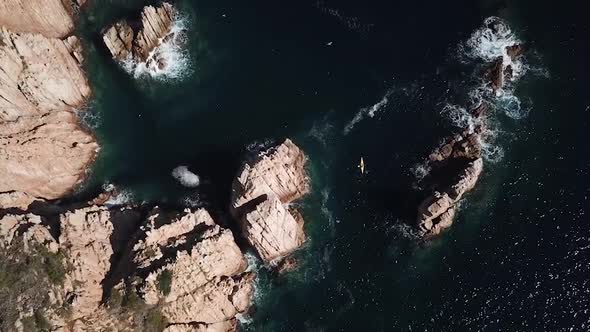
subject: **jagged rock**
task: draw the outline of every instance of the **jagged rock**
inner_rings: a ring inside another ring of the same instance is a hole
[[[429,160],[433,162],[440,162],[452,158],[464,158],[474,160],[481,157],[481,146],[479,133],[475,132],[464,136],[457,134],[448,139],[447,142],[437,149],[429,156]]]
[[[194,212],[186,210],[181,215],[162,225],[158,225],[158,220],[165,217],[156,209],[148,218],[144,238],[135,244],[133,248],[134,261],[141,270],[150,271],[143,283],[141,292],[147,304],[161,304],[162,312],[171,324],[188,324],[192,322],[199,322],[205,324],[213,324],[232,321],[236,315],[248,309],[253,292],[253,275],[245,272],[247,265],[245,258],[235,242],[231,232],[216,225],[210,216],[203,208]],[[164,272],[170,277],[169,291],[165,295],[160,288],[158,279]]]
[[[488,78],[491,87],[494,93],[496,93],[503,88],[505,79],[505,72],[504,61],[502,57],[495,60],[488,70],[486,75]]]
[[[110,220],[111,214],[107,208],[94,206],[66,213],[60,217],[61,234],[59,241],[73,268],[68,277],[71,281],[64,291],[76,300],[71,302],[72,310],[72,319],[77,319],[86,316],[91,315],[100,304],[103,292],[101,284],[111,267],[110,261],[113,251],[110,241],[114,228]]]
[[[37,198],[26,193],[15,191],[7,191],[9,192],[0,193],[0,209],[15,208],[26,211],[31,204],[35,201],[41,200]]]
[[[77,6],[72,1],[54,0],[2,0],[0,3],[0,25],[16,32],[38,33],[48,37],[61,38],[66,36],[71,33],[74,28],[74,21],[73,14]],[[80,6],[84,1],[79,0]]]
[[[15,237],[20,236],[23,238],[24,250],[28,251],[28,248],[32,242],[42,244],[47,244],[47,248],[52,252],[57,252],[57,246],[46,227],[41,226],[42,221],[40,217],[32,214],[22,215],[14,215],[8,214],[0,219],[0,247],[4,248],[12,245]]]
[[[436,191],[422,202],[418,209],[417,225],[424,236],[428,236],[438,234],[442,230],[449,227],[452,224],[455,213],[455,206],[461,199],[463,195],[474,188],[478,180],[483,168],[483,160],[480,158],[469,162],[459,175],[454,183],[450,187],[443,191]]]
[[[303,220],[294,217],[276,196],[271,195],[261,203],[256,205],[255,209],[245,214],[241,224],[244,235],[265,262],[272,263],[298,249],[305,242],[304,224]]]
[[[131,56],[133,48],[134,33],[132,27],[124,20],[116,23],[108,29],[106,31],[103,35],[103,39],[107,47],[110,51],[114,58],[120,60],[126,60]]]
[[[67,110],[71,111],[83,105],[90,94],[90,88],[78,61],[70,54],[77,44],[75,36],[68,38],[67,42],[59,39],[49,38],[36,34],[16,34],[0,27],[0,97],[0,121],[13,121],[22,116],[43,114],[57,110]]]
[[[279,275],[287,273],[296,270],[299,266],[299,262],[296,258],[292,257],[288,257],[280,263],[277,267],[277,272]]]
[[[18,192],[22,193],[14,203],[2,202],[2,208],[21,207],[27,202],[21,199],[26,195],[43,199],[55,199],[66,195],[83,177],[87,166],[95,157],[97,146],[92,136],[81,129],[75,116],[72,112],[83,105],[90,94],[90,88],[78,61],[73,55],[82,56],[79,43],[76,37],[71,36],[64,40],[48,38],[38,34],[17,34],[0,27],[0,192]]]
[[[238,210],[245,204],[265,194],[273,194],[279,198],[283,203],[288,203],[301,198],[309,192],[309,181],[306,174],[305,168],[306,158],[302,151],[290,140],[286,139],[281,145],[277,146],[262,154],[258,158],[252,162],[245,163],[233,185],[232,192],[232,208],[235,213]]]
[[[506,47],[507,55],[513,60],[523,55],[525,50],[524,46],[521,44],[517,44],[510,46]]]
[[[150,54],[155,48],[159,46],[164,39],[171,34],[172,23],[177,12],[171,4],[165,2],[159,7],[145,6],[141,14],[141,19],[140,26],[135,32],[129,23],[124,20],[116,23],[107,29],[103,35],[103,41],[115,59],[123,61],[131,58],[139,62],[146,62]]]
[[[139,295],[149,310],[157,310],[162,313],[170,325],[169,331],[234,331],[236,327],[236,315],[248,310],[252,298],[254,274],[246,271],[247,265],[245,258],[235,242],[231,232],[216,225],[208,213],[203,209],[195,211],[187,210],[173,217],[156,209],[150,213],[145,224],[139,228],[140,214],[129,208],[109,209],[105,207],[91,206],[67,212],[59,216],[59,242],[53,238],[47,226],[42,224],[42,219],[35,215],[7,215],[0,219],[0,248],[13,247],[17,236],[23,239],[24,249],[28,251],[31,243],[45,245],[50,252],[63,254],[63,264],[66,275],[62,285],[58,285],[48,291],[50,304],[44,312],[56,331],[87,331],[124,328],[136,324],[143,324],[143,316],[133,312],[119,315],[106,310],[102,305],[106,290],[114,282],[108,278],[116,276],[134,285],[128,291],[140,290]],[[165,270],[169,275],[168,291],[164,294],[159,277]],[[66,318],[53,309],[67,305],[70,311]]]
[[[0,192],[19,191],[27,195],[47,199],[56,199],[68,193],[84,177],[87,166],[94,160],[98,146],[91,135],[80,129],[74,114],[70,112],[62,111],[49,113],[41,116],[22,117],[12,122],[0,122],[0,188]],[[24,205],[22,200],[6,206]]]
[[[306,158],[303,152],[288,138],[284,143],[261,154],[253,161],[245,163],[233,184],[231,213],[240,220],[243,234],[265,262],[270,264],[274,264],[301,246],[305,240],[303,220],[299,215],[289,210],[286,204],[301,198],[309,192],[309,182],[305,169]]]

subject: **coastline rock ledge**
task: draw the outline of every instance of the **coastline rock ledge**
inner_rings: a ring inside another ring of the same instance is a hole
[[[36,199],[48,200],[57,199],[68,194],[85,176],[86,167],[94,160],[98,147],[93,136],[81,127],[74,112],[80,110],[90,96],[90,87],[81,66],[82,56],[80,41],[75,36],[63,37],[72,33],[74,5],[70,2],[54,0],[36,1],[1,0],[0,5],[0,209],[15,208],[24,209]]]

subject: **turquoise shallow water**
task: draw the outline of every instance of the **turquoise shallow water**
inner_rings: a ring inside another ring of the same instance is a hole
[[[301,204],[310,241],[301,252],[302,268],[280,279],[260,268],[256,306],[244,331],[409,331],[588,330],[588,225],[586,221],[588,162],[584,139],[588,125],[585,53],[588,25],[574,7],[553,7],[550,3],[523,1],[506,4],[501,1],[391,3],[383,1],[299,1],[294,3],[221,1],[177,1],[187,21],[190,68],[183,79],[164,81],[132,78],[107,56],[98,36],[101,28],[117,19],[134,15],[146,1],[96,1],[79,28],[89,49],[87,67],[95,97],[86,117],[101,142],[102,150],[85,191],[96,191],[105,183],[113,183],[132,194],[134,200],[176,206],[191,204],[207,206],[224,226],[234,226],[226,212],[232,179],[251,146],[292,137],[307,153],[314,192]],[[456,48],[490,15],[504,16],[530,48],[530,59],[551,76],[530,72],[521,80],[515,93],[529,110],[525,118],[516,120],[499,111],[496,115],[500,137],[494,143],[505,151],[501,161],[486,164],[486,171],[477,189],[469,195],[453,228],[428,246],[418,246],[403,221],[411,219],[415,204],[411,171],[453,127],[439,111],[448,103],[461,101],[473,86],[474,64],[461,64]],[[169,175],[177,165],[186,165],[204,181],[198,189],[184,188]],[[345,129],[362,108],[374,106],[386,96],[389,102],[372,117],[366,117],[345,134]],[[363,155],[369,172],[361,177],[356,166]]]

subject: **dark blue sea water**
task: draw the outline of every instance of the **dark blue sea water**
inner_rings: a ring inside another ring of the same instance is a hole
[[[140,11],[146,0],[94,1],[79,29],[88,47],[87,69],[93,85],[94,101],[85,117],[101,142],[102,150],[85,191],[94,191],[109,182],[126,191],[135,200],[174,206],[206,206],[225,226],[236,226],[227,213],[232,179],[245,155],[256,146],[292,137],[307,153],[314,192],[301,204],[310,240],[299,253],[303,267],[286,277],[277,278],[260,265],[255,308],[241,328],[247,331],[582,331],[590,330],[590,227],[585,212],[588,208],[589,149],[586,143],[590,117],[588,52],[590,25],[581,4],[544,1],[431,1],[285,1],[185,0],[177,2],[188,29],[188,66],[182,68],[183,77],[171,79],[135,78],[110,59],[99,40],[102,27]],[[511,26],[516,36],[527,44],[529,70],[516,85],[514,95],[522,104],[518,113],[513,104],[500,105],[493,116],[496,135],[489,148],[503,152],[486,159],[485,172],[476,190],[466,198],[453,229],[428,245],[418,245],[406,223],[415,214],[414,169],[454,126],[442,110],[449,104],[462,104],[477,85],[478,61],[466,61],[460,46],[491,16],[500,16]],[[200,176],[203,184],[195,189],[183,187],[169,174],[181,164]],[[361,176],[356,165],[362,155],[367,165],[367,173]],[[352,126],[351,122],[360,112],[366,116]],[[374,105],[374,117],[367,116]]]

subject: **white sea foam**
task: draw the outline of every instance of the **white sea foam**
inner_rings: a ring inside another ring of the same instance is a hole
[[[307,136],[315,139],[319,142],[325,147],[327,147],[329,142],[332,138],[334,133],[334,126],[329,119],[330,111],[324,118],[320,120],[315,121],[311,129],[308,133]]]
[[[200,182],[200,179],[198,175],[190,171],[187,166],[178,166],[172,171],[171,175],[183,185],[183,186],[193,188],[199,186]]]
[[[501,19],[497,17],[489,17],[484,21],[484,25],[473,33],[466,43],[467,48],[465,50],[469,56],[489,62],[493,61],[500,57],[507,57],[506,47],[507,47],[522,43],[516,36],[507,24]]]
[[[463,130],[468,130],[469,133],[473,133],[478,126],[483,125],[483,119],[479,117],[476,117],[464,108],[457,105],[447,104],[440,113],[446,115],[449,120],[457,127]]]
[[[392,93],[392,90],[389,90],[382,98],[380,101],[370,107],[366,107],[359,110],[359,111],[355,116],[345,127],[342,134],[347,135],[354,127],[354,126],[367,117],[373,118],[377,112],[379,112],[387,106],[389,102],[389,98]]]
[[[428,162],[428,160],[425,160],[421,163],[417,164],[409,170],[414,176],[417,182],[419,182],[427,176],[428,176],[431,170],[431,168]]]
[[[259,156],[261,156],[265,154],[269,149],[271,147],[275,144],[275,141],[268,139],[269,140],[261,141],[256,141],[251,143],[247,145],[246,150],[249,154],[255,154]]]
[[[88,107],[86,107],[75,112],[77,116],[80,120],[82,124],[91,129],[96,129],[101,125],[102,119],[99,112],[91,105]]]
[[[119,206],[128,204],[132,202],[134,198],[132,193],[130,191],[124,190],[117,188],[113,184],[109,183],[105,183],[102,187],[104,192],[116,193],[110,197],[104,204],[107,206]]]
[[[192,193],[192,194],[183,198],[182,199],[182,205],[187,207],[194,208],[198,208],[203,206],[204,205],[203,200],[202,202],[198,193]]]
[[[322,200],[321,201],[321,211],[323,215],[327,218],[330,231],[332,235],[335,235],[336,231],[336,222],[332,212],[329,210],[328,205],[330,197],[331,191],[326,188],[321,191]]]
[[[138,63],[134,59],[130,58],[122,62],[122,67],[136,78],[149,77],[159,80],[177,80],[188,76],[192,73],[191,60],[189,52],[184,46],[186,43],[186,32],[190,22],[187,18],[177,13],[169,35],[161,39],[159,45],[149,53],[147,61]],[[164,64],[161,69],[159,65],[160,62]]]
[[[530,107],[524,105],[519,98],[514,95],[510,93],[506,93],[499,97],[496,106],[501,110],[509,117],[516,120],[519,120],[527,117],[530,111]]]
[[[475,31],[467,41],[459,47],[460,51],[470,59],[481,60],[487,63],[492,62],[499,58],[502,58],[503,64],[512,68],[512,73],[511,81],[515,81],[519,78],[524,75],[528,67],[523,63],[522,58],[512,59],[508,54],[507,47],[523,44],[521,42],[508,25],[508,24],[498,17],[489,17],[484,21],[484,25]],[[503,93],[499,90],[499,94]]]
[[[502,132],[497,128],[493,128],[491,123],[489,123],[488,128],[483,134],[479,136],[479,141],[482,151],[482,157],[487,161],[492,163],[496,163],[503,160],[504,155],[504,151],[502,147],[496,143],[499,135]]]

